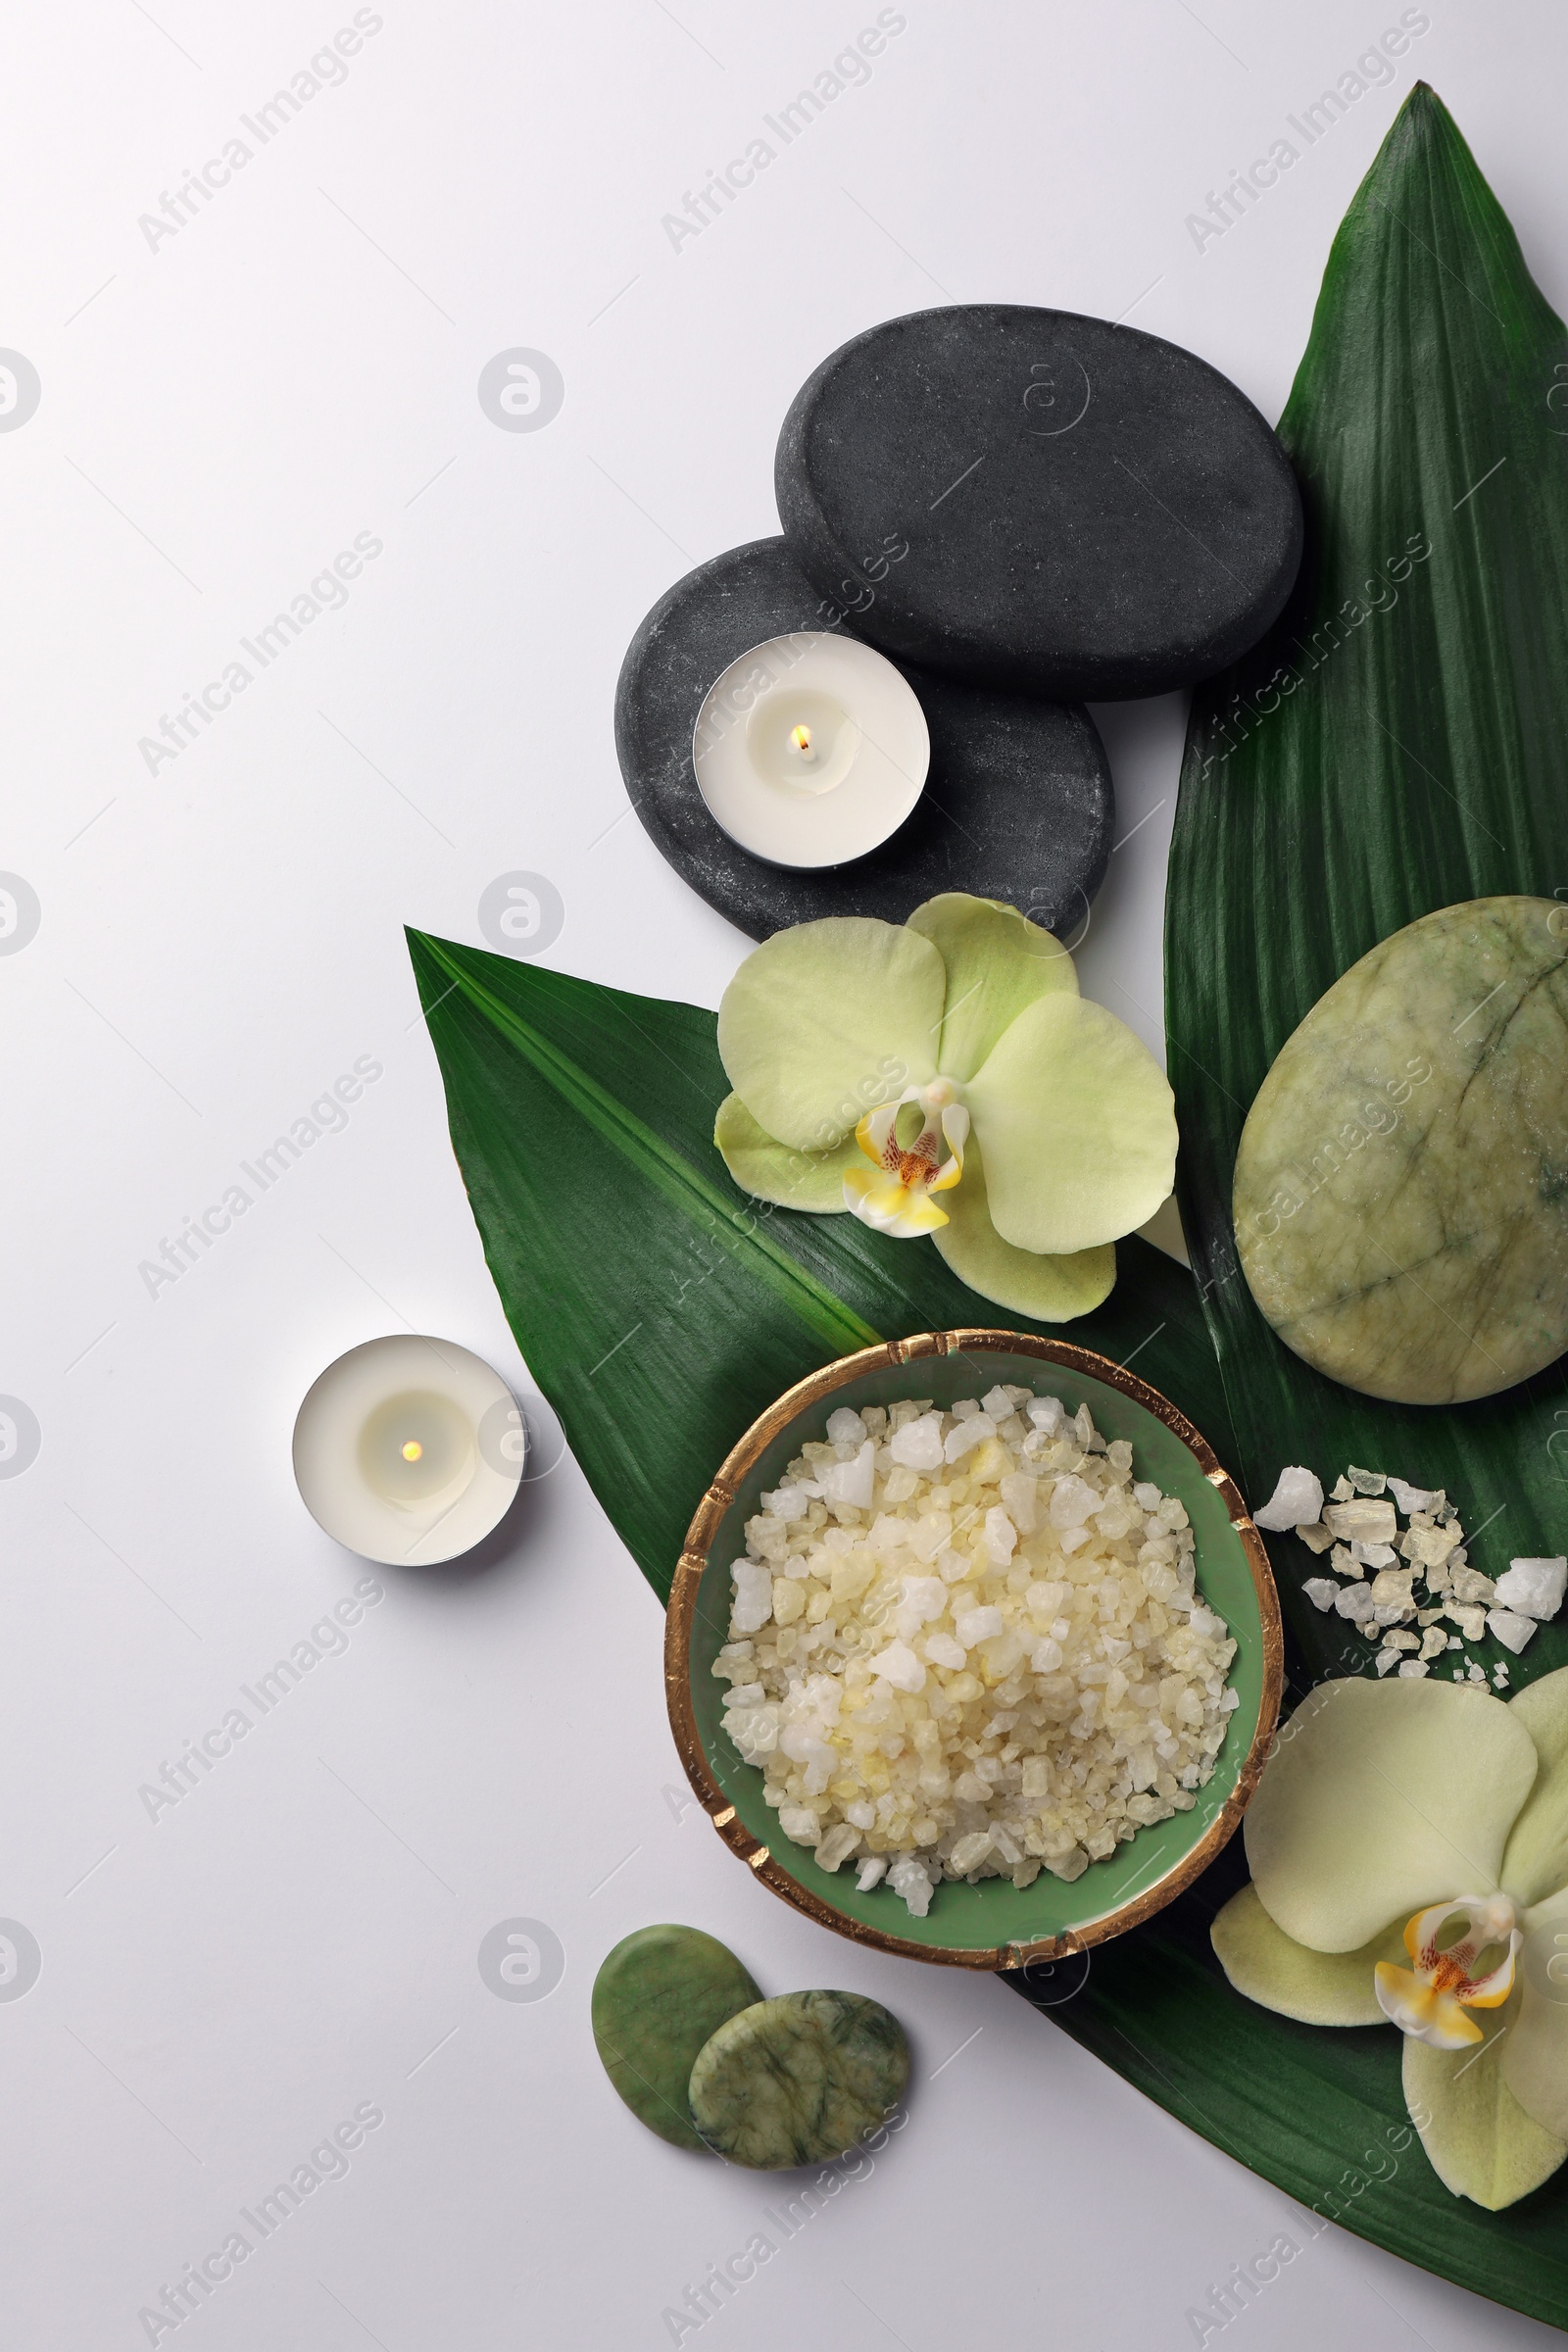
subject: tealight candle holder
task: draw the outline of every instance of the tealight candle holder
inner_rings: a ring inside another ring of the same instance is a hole
[[[526,1458],[527,1433],[513,1394],[492,1367],[471,1352],[448,1341],[414,1335],[391,1335],[363,1344],[331,1363],[311,1387],[300,1407],[293,1434],[293,1468],[301,1496],[316,1522],[334,1540],[366,1559],[388,1565],[435,1565],[469,1550],[500,1522],[515,1495]]]
[[[699,789],[711,816],[740,847],[773,864],[803,868],[832,867],[867,856],[909,817],[923,792],[930,760],[930,737],[920,702],[896,665],[867,645],[829,632],[800,632],[761,643],[742,654],[710,688],[695,724],[692,759]]]

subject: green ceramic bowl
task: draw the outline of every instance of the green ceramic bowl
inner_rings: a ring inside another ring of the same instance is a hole
[[[1123,1933],[1168,1902],[1200,1873],[1235,1833],[1273,1738],[1281,1693],[1282,1644],[1278,1601],[1264,1548],[1234,1485],[1203,1440],[1169,1401],[1120,1365],[1062,1342],[1005,1331],[962,1330],[917,1336],[846,1357],[789,1390],[751,1429],[725,1461],[693,1519],[673,1586],[666,1630],[666,1690],[673,1731],[694,1788],[726,1842],[774,1892],[836,1933],[913,1959],[994,1970],[1053,1960]],[[1239,1644],[1230,1679],[1240,1697],[1209,1782],[1193,1810],[1146,1828],[1069,1885],[1044,1872],[1022,1892],[1004,1880],[941,1884],[926,1918],[917,1920],[886,1886],[859,1893],[850,1865],[831,1875],[781,1834],[758,1770],[743,1763],[721,1728],[723,1686],[710,1670],[727,1635],[731,1566],[745,1551],[744,1526],[808,1438],[819,1437],[831,1409],[929,1396],[942,1406],[982,1394],[1000,1381],[1060,1396],[1070,1412],[1086,1400],[1102,1434],[1132,1443],[1136,1472],[1181,1499],[1195,1529],[1198,1589],[1225,1620]]]

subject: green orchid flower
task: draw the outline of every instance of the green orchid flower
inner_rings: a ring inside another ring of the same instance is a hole
[[[1171,1194],[1177,1138],[1171,1092],[1155,1058],[1122,1021],[1080,996],[1071,956],[1052,935],[1004,904],[951,893],[924,904],[901,926],[862,917],[819,919],[773,935],[745,961],[725,992],[718,1013],[718,1050],[734,1092],[718,1110],[714,1140],[735,1181],[760,1200],[818,1213],[850,1210],[875,1229],[908,1239],[928,1234],[953,1271],[985,1298],[1042,1321],[1062,1321],[1099,1305],[1115,1282],[1114,1241],[1147,1221]]]
[[[1219,1912],[1210,1935],[1230,1984],[1254,2001],[1303,2022],[1328,2026],[1395,2025],[1403,2034],[1404,2096],[1434,2168],[1449,2190],[1495,2211],[1531,2192],[1568,2158],[1568,1668],[1543,1677],[1506,1703],[1475,1686],[1414,1679],[1332,1681],[1318,1688],[1285,1727],[1247,1814],[1243,1832],[1252,1882]]]

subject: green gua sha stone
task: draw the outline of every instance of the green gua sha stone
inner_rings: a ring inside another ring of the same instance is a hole
[[[810,1990],[762,2001],[733,2017],[716,2031],[696,2059],[690,2078],[690,2114],[704,2142],[731,2162],[748,2168],[772,2170],[823,2163],[851,2150],[886,2119],[902,2097],[909,2071],[909,2050],[900,2023],[876,2001],[846,1992]]]
[[[689,2119],[686,2093],[694,2060],[713,2032],[732,2016],[760,2000],[759,1988],[736,1957],[712,1936],[683,1925],[650,1925],[621,1940],[605,1959],[594,1982],[591,2004],[592,2027],[599,2055],[619,2096],[644,2124],[671,2144],[696,2151],[705,2145]]]
[[[1496,896],[1444,908],[1392,935],[1336,981],[1283,1047],[1251,1106],[1238,1151],[1232,1210],[1243,1271],[1259,1308],[1283,1342],[1327,1377],[1370,1396],[1415,1404],[1448,1404],[1485,1396],[1530,1377],[1568,1348],[1568,909],[1546,900]]]

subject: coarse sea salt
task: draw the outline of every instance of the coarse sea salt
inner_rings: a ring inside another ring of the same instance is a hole
[[[807,1444],[746,1529],[748,1556],[734,1563],[730,1639],[711,1671],[727,1684],[725,1727],[744,1762],[760,1768],[782,1831],[832,1872],[850,1861],[862,1890],[884,1882],[920,1917],[942,1880],[1005,1877],[1022,1889],[1045,1868],[1069,1883],[1146,1825],[1191,1809],[1210,1776],[1238,1696],[1225,1686],[1237,1643],[1195,1587],[1194,1536],[1181,1501],[1133,1474],[1133,1446],[1099,1435],[1086,1406],[1002,1385],[943,1412],[926,1399],[833,1413],[823,1442]]]

